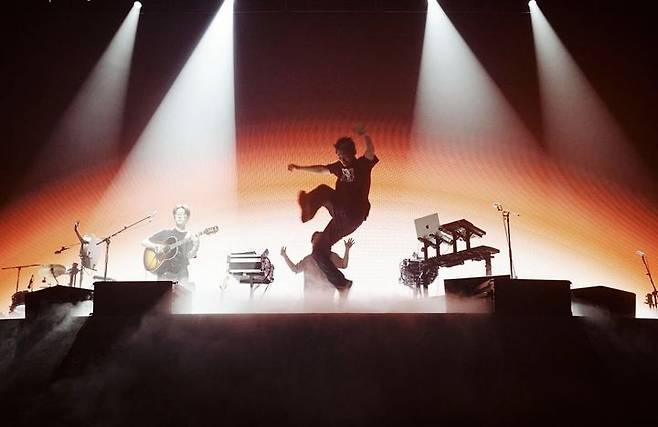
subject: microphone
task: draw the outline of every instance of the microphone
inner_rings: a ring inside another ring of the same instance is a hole
[[[502,214],[512,215],[518,217],[520,217],[520,214],[516,212],[512,211],[507,211],[504,209],[502,204],[497,202],[493,202],[492,205],[495,208],[500,212],[504,213]]]
[[[154,211],[147,217],[149,220],[150,223],[151,221],[157,214],[157,211],[158,210]]]
[[[637,255],[641,257],[645,257],[646,255],[643,251],[639,250],[636,251],[636,255]]]
[[[60,249],[55,251],[54,254],[59,254],[63,252],[64,251],[69,249],[68,247],[62,246]]]

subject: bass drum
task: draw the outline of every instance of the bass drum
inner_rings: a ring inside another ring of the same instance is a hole
[[[12,299],[10,308],[9,309],[9,313],[13,313],[19,306],[24,306],[25,304],[25,298],[29,291],[25,290],[23,291],[19,291],[13,294],[11,299]]]

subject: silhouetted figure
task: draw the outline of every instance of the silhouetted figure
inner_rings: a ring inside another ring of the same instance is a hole
[[[328,280],[326,276],[319,267],[312,254],[307,255],[298,263],[292,262],[288,256],[286,251],[286,247],[281,247],[281,255],[289,267],[295,274],[304,273],[304,299],[313,302],[331,302],[336,289]],[[355,241],[351,238],[344,241],[345,249],[344,255],[342,258],[334,252],[331,252],[330,257],[334,265],[340,269],[346,269],[349,263],[349,252]],[[314,232],[311,239],[311,242],[313,246],[319,242],[322,232]]]
[[[364,128],[359,127],[354,130],[365,139],[366,149],[363,156],[357,158],[354,141],[348,137],[340,137],[334,146],[338,158],[337,162],[325,165],[299,166],[295,164],[288,164],[288,171],[301,170],[323,174],[334,174],[337,178],[335,190],[326,185],[320,185],[310,192],[300,192],[298,200],[302,211],[301,216],[302,223],[312,219],[320,207],[324,206],[332,217],[322,234],[318,243],[314,245],[312,255],[319,267],[339,292],[346,295],[352,285],[352,281],[348,280],[338,269],[331,260],[331,246],[357,229],[367,219],[370,209],[370,204],[368,198],[371,181],[371,170],[379,161],[374,151],[374,146],[371,139],[367,134]]]

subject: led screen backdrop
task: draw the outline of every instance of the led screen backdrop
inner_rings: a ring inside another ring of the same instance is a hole
[[[398,282],[400,261],[419,251],[412,220],[437,211],[442,223],[464,218],[488,232],[479,243],[501,249],[493,263],[493,274],[509,273],[503,221],[491,203],[499,202],[512,211],[512,240],[518,277],[568,279],[577,287],[601,284],[638,293],[639,315],[652,315],[641,303],[650,288],[636,250],[658,251],[658,213],[652,194],[651,156],[642,157],[633,135],[623,131],[635,123],[624,116],[617,122],[618,98],[613,84],[600,95],[586,82],[572,89],[596,98],[579,107],[577,97],[568,104],[584,116],[556,110],[549,73],[583,72],[574,62],[550,70],[537,68],[570,53],[551,43],[550,59],[541,56],[537,30],[527,14],[446,15],[433,5],[426,13],[235,14],[172,16],[143,13],[126,58],[109,61],[110,77],[125,72],[124,93],[120,106],[98,69],[125,17],[118,17],[88,29],[89,37],[82,40],[52,16],[24,45],[41,47],[12,66],[13,78],[25,87],[11,92],[17,103],[13,129],[25,142],[15,145],[20,161],[0,215],[5,242],[0,249],[2,266],[37,263],[70,265],[77,260],[76,247],[55,255],[57,248],[76,242],[72,224],[80,219],[82,232],[104,237],[152,213],[157,216],[112,238],[108,276],[121,280],[155,279],[142,268],[140,241],[172,223],[171,208],[180,202],[191,206],[190,230],[219,225],[218,234],[203,237],[198,257],[189,268],[198,289],[192,311],[303,310],[301,277],[291,273],[278,253],[283,245],[295,262],[311,252],[310,234],[323,228],[330,217],[322,210],[312,222],[301,224],[296,192],[335,181],[329,176],[287,171],[287,164],[327,164],[336,160],[332,145],[339,136],[353,136],[361,153],[365,145],[352,129],[362,123],[372,137],[380,163],[373,169],[370,218],[353,234],[354,241],[346,276],[354,281],[350,309],[358,311],[416,310],[410,291]],[[268,249],[275,268],[275,280],[265,296],[249,306],[247,285],[232,283],[220,294],[229,252]],[[565,129],[590,128],[595,138],[582,131],[566,150],[550,133],[552,112],[562,116]],[[443,293],[442,279],[484,274],[483,264],[467,262],[464,266],[441,270],[430,295]],[[6,308],[15,289],[16,271],[0,272],[0,304]],[[24,269],[19,287],[23,290],[34,272],[37,287],[42,285],[38,269]],[[108,115],[119,121],[116,131],[107,131]],[[421,309],[438,310],[430,300]],[[340,242],[333,249],[342,254]]]

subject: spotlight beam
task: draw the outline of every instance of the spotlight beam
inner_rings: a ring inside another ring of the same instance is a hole
[[[632,148],[631,143],[618,125],[616,121],[563,44],[535,1],[530,1],[529,6],[537,61],[544,129],[544,137],[550,153],[560,161],[586,168],[591,171],[625,181],[641,182],[645,174],[642,166]]]
[[[35,161],[34,168],[39,172],[28,178],[31,185],[49,181],[67,172],[79,171],[81,167],[102,163],[114,154],[114,150],[119,141],[123,120],[123,114],[134,44],[139,17],[139,7],[133,6],[125,18],[108,46],[66,111]]]
[[[518,118],[493,81],[486,72],[448,17],[436,1],[430,0],[428,4],[425,30],[414,117],[414,135],[418,138],[435,144],[491,149],[511,148],[532,138],[528,131]]]
[[[235,118],[233,48],[233,1],[226,0],[215,15],[181,71],[155,112],[96,209],[96,215],[102,215],[113,206],[128,206],[135,211],[168,210],[183,200],[194,208],[202,206],[204,211],[209,212],[222,210],[235,204],[236,183],[235,156]]]

